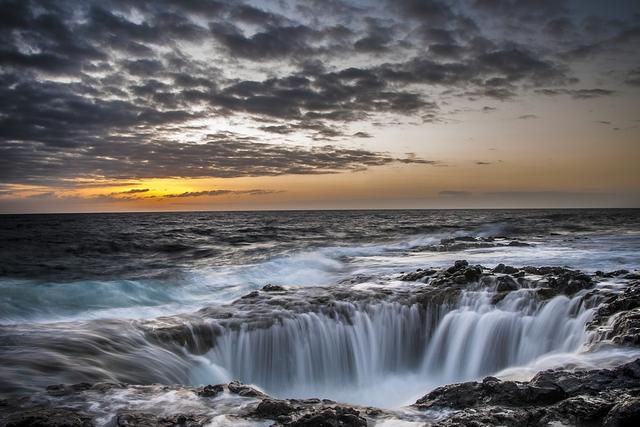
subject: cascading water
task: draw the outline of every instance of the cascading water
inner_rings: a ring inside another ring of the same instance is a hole
[[[521,289],[511,293],[495,305],[491,302],[496,293],[488,290],[462,292],[454,307],[413,305],[409,306],[396,303],[380,303],[364,306],[341,302],[336,310],[320,313],[305,313],[282,319],[267,328],[226,330],[206,356],[212,365],[208,375],[198,370],[199,382],[222,382],[236,379],[262,387],[270,394],[281,397],[324,397],[352,402],[389,407],[409,403],[428,389],[441,384],[478,378],[510,367],[526,365],[541,356],[556,352],[576,352],[587,340],[586,325],[594,310],[587,307],[582,294],[571,298],[559,296],[545,302],[539,300],[531,289]]]

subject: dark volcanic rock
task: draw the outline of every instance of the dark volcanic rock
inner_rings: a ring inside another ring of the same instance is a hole
[[[237,394],[244,397],[267,397],[265,394],[251,387],[241,383],[237,381],[234,381],[228,384],[228,388],[231,393]]]
[[[524,242],[516,241],[511,241],[508,245],[508,246],[513,247],[529,247],[533,245]]]
[[[599,328],[600,339],[609,340],[617,344],[640,346],[640,283],[635,282],[626,287],[623,291],[609,297],[599,308],[589,326],[592,328]]]
[[[512,266],[507,266],[504,264],[500,263],[491,271],[494,273],[499,273],[512,274],[516,273],[520,270]]]
[[[446,271],[450,274],[453,274],[465,268],[469,265],[467,261],[465,260],[456,260],[453,266],[448,268]]]
[[[482,382],[471,382],[440,387],[417,401],[415,405],[420,409],[447,408],[460,410],[449,417],[435,424],[441,426],[468,425],[478,426],[505,425],[511,426],[524,425],[609,425],[613,426],[634,425],[638,420],[640,405],[638,397],[640,390],[640,359],[611,370],[607,369],[575,372],[560,370],[552,370],[541,372],[528,382],[501,381],[490,376]]]
[[[32,408],[10,416],[5,425],[7,427],[84,427],[95,426],[91,416],[76,410],[61,408]]]
[[[438,271],[431,269],[418,269],[414,272],[410,273],[408,273],[400,277],[400,280],[405,281],[418,281],[426,277],[428,277],[436,273]]]
[[[201,427],[205,425],[210,421],[209,417],[203,415],[185,414],[178,414],[167,417],[160,417],[148,413],[132,411],[128,411],[119,414],[116,418],[116,426],[121,427]]]
[[[497,282],[496,289],[497,292],[508,292],[513,291],[519,289],[519,286],[515,279],[510,276],[502,276],[497,278]]]
[[[350,407],[344,406],[337,406],[333,408],[328,408],[318,412],[307,414],[295,421],[285,425],[292,427],[367,427],[367,420],[360,416],[360,412]]]
[[[624,400],[616,404],[610,412],[609,412],[604,420],[604,426],[609,427],[632,427],[640,425],[640,397],[633,397]]]
[[[224,386],[220,384],[216,385],[207,385],[200,389],[196,392],[198,396],[203,397],[207,397],[212,398],[217,396],[224,391]]]
[[[282,400],[268,399],[264,399],[256,408],[253,414],[258,417],[262,418],[275,419],[284,415],[288,415],[295,411],[295,409],[289,402]]]
[[[286,289],[283,287],[278,285],[268,284],[262,288],[263,291],[268,292],[276,292],[283,291]]]

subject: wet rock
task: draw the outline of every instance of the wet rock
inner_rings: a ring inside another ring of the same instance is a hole
[[[482,270],[479,266],[475,266],[473,267],[469,267],[464,270],[464,276],[468,283],[469,282],[477,282],[480,278],[482,275]]]
[[[471,382],[440,387],[417,401],[416,405],[423,408],[442,407],[460,409],[481,404],[488,405],[524,406],[535,404],[545,404],[557,402],[565,397],[564,391],[553,383],[545,386],[529,386],[521,383],[493,379],[481,382]]]
[[[217,385],[207,385],[200,389],[196,391],[196,394],[201,397],[203,397],[212,398],[217,396],[224,391],[224,389],[223,385],[219,384]]]
[[[634,310],[623,312],[617,315],[612,323],[610,332],[607,334],[606,338],[614,342],[615,344],[629,346],[640,346],[640,309],[634,309]]]
[[[265,394],[251,387],[241,383],[238,381],[234,381],[228,384],[228,388],[230,392],[244,397],[267,397]]]
[[[262,289],[263,291],[268,292],[278,292],[283,291],[286,289],[285,288],[279,285],[267,284]]]
[[[564,425],[605,425],[609,426],[638,425],[640,410],[640,398],[636,395],[640,389],[640,359],[611,370],[572,371],[552,370],[541,372],[528,382],[501,381],[491,377],[485,378],[482,383],[474,382],[457,384],[440,387],[417,401],[415,405],[421,409],[450,408],[458,411],[434,425],[441,426],[453,426],[460,425],[479,426],[506,425],[510,426],[527,425],[537,426]]]
[[[453,274],[467,267],[468,267],[469,263],[465,260],[456,260],[453,266],[448,268],[446,272],[450,274]]]
[[[575,396],[562,401],[544,410],[545,414],[538,422],[539,425],[551,425],[558,424],[574,426],[585,425],[598,425],[603,418],[609,412],[613,405],[611,399],[594,396]]]
[[[565,295],[571,296],[581,290],[591,288],[594,284],[592,281],[591,277],[583,273],[576,271],[567,271],[555,277],[551,277],[547,278],[549,287]]]
[[[609,278],[616,277],[630,273],[629,272],[629,271],[624,269],[620,269],[622,270],[618,270],[609,272],[596,271],[595,274],[596,276]]]
[[[497,282],[496,289],[497,292],[510,292],[519,289],[518,283],[510,276],[502,276],[497,278]]]
[[[500,263],[492,270],[493,273],[497,273],[512,274],[516,273],[520,270],[512,266],[508,266],[504,264]]]
[[[91,416],[76,410],[63,408],[33,408],[11,415],[4,426],[8,427],[89,427],[95,425]]]
[[[617,312],[631,310],[640,307],[640,282],[636,283],[632,283],[621,292],[611,296],[611,297],[606,300],[602,307],[599,308],[596,317],[601,318],[606,318]]]
[[[278,417],[287,416],[296,410],[289,402],[282,400],[268,399],[264,399],[260,403],[255,410],[253,414],[254,415],[261,418],[278,419]]]
[[[119,427],[203,427],[209,423],[210,418],[204,415],[190,414],[177,414],[166,417],[160,417],[150,413],[131,411],[126,411],[117,415],[115,424]]]
[[[404,281],[419,281],[424,278],[427,277],[434,275],[437,271],[432,269],[418,269],[414,272],[408,273],[400,277],[399,280]]]
[[[258,291],[253,291],[241,297],[241,299],[252,299],[260,296]]]
[[[526,266],[521,269],[528,274],[539,275],[541,276],[546,275],[560,275],[568,272],[572,272],[572,270],[562,267],[548,267],[550,266],[538,267]]]
[[[306,414],[297,420],[286,425],[293,427],[367,427],[367,420],[360,416],[360,412],[350,407],[344,406],[337,406],[333,408],[328,408],[321,411]]]
[[[513,247],[529,247],[533,245],[524,242],[516,241],[512,241],[510,242],[509,242],[508,246]]]
[[[606,417],[603,424],[606,427],[632,427],[640,425],[640,397],[632,397],[616,404]]]
[[[157,427],[159,423],[158,417],[154,415],[149,413],[135,412],[125,412],[117,415],[116,420],[116,425],[119,427]]]

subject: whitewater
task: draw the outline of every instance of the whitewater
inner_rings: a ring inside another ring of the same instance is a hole
[[[555,367],[592,368],[616,366],[640,356],[638,349],[603,342],[590,324],[606,295],[618,293],[630,284],[623,276],[597,276],[602,272],[640,268],[640,212],[633,210],[607,211],[532,211],[387,211],[315,213],[305,212],[10,216],[3,218],[0,287],[0,393],[40,389],[58,383],[113,381],[135,384],[178,384],[194,386],[241,381],[278,398],[325,398],[347,403],[400,409],[440,385],[492,377],[527,380],[542,370]],[[593,286],[570,293],[540,297],[548,279],[538,273],[527,273],[522,279],[492,270],[499,264],[519,267],[559,266],[598,278]],[[437,273],[412,280],[405,275],[418,270],[443,271],[464,258],[470,266],[482,266],[481,275],[460,287],[437,285]],[[82,227],[83,221],[95,224],[89,229]]]

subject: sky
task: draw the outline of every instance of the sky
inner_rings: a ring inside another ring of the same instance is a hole
[[[0,0],[0,213],[195,210],[562,207],[640,207],[640,3],[636,0],[313,0],[231,1],[209,0]]]

